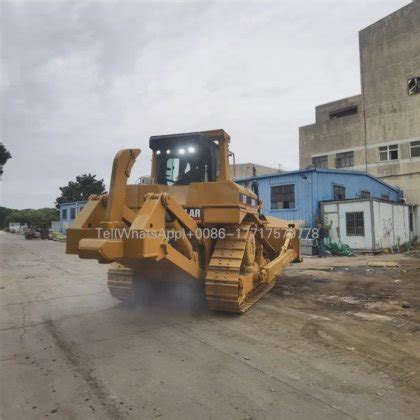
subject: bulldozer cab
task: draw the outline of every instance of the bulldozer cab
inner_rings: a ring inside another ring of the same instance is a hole
[[[229,136],[222,130],[216,130],[208,132],[202,132],[157,136],[152,136],[149,143],[150,147],[153,151],[152,172],[152,177],[156,180],[157,184],[170,186],[177,185],[187,185],[198,182],[213,182],[219,180],[227,180],[229,176],[228,149]]]

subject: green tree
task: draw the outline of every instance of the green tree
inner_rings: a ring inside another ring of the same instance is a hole
[[[66,186],[60,187],[61,194],[56,200],[56,207],[59,208],[59,205],[66,202],[83,201],[88,199],[90,195],[94,194],[98,195],[106,192],[104,183],[103,179],[97,180],[96,175],[88,174],[84,174],[76,177],[76,182],[70,181]]]
[[[4,229],[3,228],[8,226],[6,223],[6,219],[11,213],[15,211],[16,210],[4,207],[0,207],[0,229]]]
[[[3,143],[0,143],[0,177],[3,173],[3,167],[10,158],[12,157],[10,153],[6,148]]]
[[[44,225],[49,226],[53,220],[54,221],[59,220],[59,211],[55,208],[42,208],[36,210],[32,209],[28,209],[18,210],[9,209],[7,216],[5,218],[5,226],[12,222],[16,223],[25,224],[29,226],[36,227],[40,227]]]

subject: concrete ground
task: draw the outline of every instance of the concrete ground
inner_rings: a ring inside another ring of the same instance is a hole
[[[1,321],[1,419],[43,418],[78,419],[156,418],[181,419],[242,419],[419,418],[420,396],[420,253],[372,257],[308,259],[287,269],[275,288],[245,315],[235,316],[208,312],[197,295],[180,295],[179,290],[133,307],[121,304],[109,296],[106,287],[106,266],[64,255],[64,243],[37,240],[27,241],[21,236],[1,233],[0,317]],[[370,268],[366,264],[371,261],[399,261],[401,268]]]

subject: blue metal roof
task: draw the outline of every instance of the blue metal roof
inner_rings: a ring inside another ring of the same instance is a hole
[[[74,205],[80,204],[84,204],[87,203],[87,200],[80,200],[82,201],[78,201],[62,203],[58,206],[62,207]]]

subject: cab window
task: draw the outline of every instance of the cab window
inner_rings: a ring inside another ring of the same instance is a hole
[[[214,172],[214,168],[212,164],[211,154],[209,150],[205,148],[196,148],[191,146],[187,148],[178,148],[173,151],[169,149],[163,153],[157,154],[158,174],[158,183],[165,185],[188,185],[195,182],[207,182],[215,180]]]

